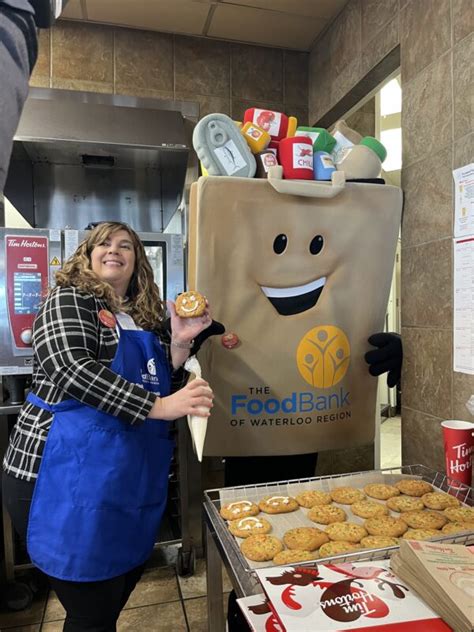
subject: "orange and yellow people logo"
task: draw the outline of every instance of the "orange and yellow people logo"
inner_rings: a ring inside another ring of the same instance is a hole
[[[343,331],[335,326],[326,325],[316,327],[307,332],[299,343],[296,354],[297,365],[300,373],[304,380],[312,386],[319,388],[328,388],[337,384],[345,375],[350,362],[350,345],[347,337]]]

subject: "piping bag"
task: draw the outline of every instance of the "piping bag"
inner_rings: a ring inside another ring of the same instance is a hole
[[[193,442],[194,450],[199,461],[202,462],[203,451],[208,423],[208,419],[197,415],[188,415],[188,425]],[[190,373],[194,374],[195,378],[201,378],[201,367],[196,356],[192,356],[187,359],[184,365],[184,369]]]

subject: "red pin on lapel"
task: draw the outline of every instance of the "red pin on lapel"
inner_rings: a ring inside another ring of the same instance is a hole
[[[98,312],[98,317],[101,323],[105,326],[109,328],[114,328],[116,325],[116,319],[112,312],[111,312],[107,310],[103,309]]]

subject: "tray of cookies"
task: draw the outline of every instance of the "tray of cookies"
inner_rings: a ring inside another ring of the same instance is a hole
[[[396,551],[402,538],[474,544],[474,526],[473,489],[422,465],[413,465],[395,468],[247,486],[209,490],[205,492],[206,505],[222,547],[232,553],[231,557],[238,560],[245,571],[250,572],[258,568],[319,560],[326,562],[335,558],[339,561],[373,560],[386,558]]]

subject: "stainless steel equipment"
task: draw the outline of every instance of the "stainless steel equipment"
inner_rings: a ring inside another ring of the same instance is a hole
[[[59,230],[21,229],[7,229],[0,229],[0,375],[23,375],[32,373],[32,359],[31,344],[32,324],[42,298],[46,293],[49,287],[54,285],[54,274],[62,266],[62,257],[61,234]]]
[[[304,489],[318,489],[327,491],[339,485],[352,485],[356,487],[362,487],[368,483],[381,482],[392,484],[406,477],[419,478],[432,484],[436,490],[453,494],[461,503],[472,504],[473,488],[453,481],[442,474],[422,465],[413,465],[397,468],[287,481],[231,488],[209,490],[205,492],[204,508],[206,525],[207,587],[208,611],[208,632],[219,632],[225,628],[222,593],[222,563],[223,561],[238,597],[247,596],[263,592],[254,570],[254,566],[272,566],[271,562],[251,565],[241,552],[235,537],[231,535],[225,522],[219,514],[220,507],[228,502],[245,499],[256,502],[264,496],[276,494],[293,495]],[[366,561],[387,558],[399,548],[398,546],[376,549],[367,549],[326,558],[319,558],[318,563],[326,563],[333,560],[340,562]],[[474,531],[466,533],[446,535],[442,534],[432,541],[449,543],[474,544]],[[290,520],[293,514],[281,514]],[[313,562],[299,562],[299,567]],[[351,517],[355,522],[361,519]],[[276,519],[272,514],[268,519]]]
[[[81,230],[90,222],[113,219],[128,222],[136,231],[161,232],[165,230],[181,203],[186,179],[191,179],[187,173],[192,130],[183,116],[198,116],[198,106],[189,103],[143,99],[114,95],[104,95],[63,90],[31,89],[15,138],[11,162],[4,194],[34,227],[61,229],[67,227]]]

